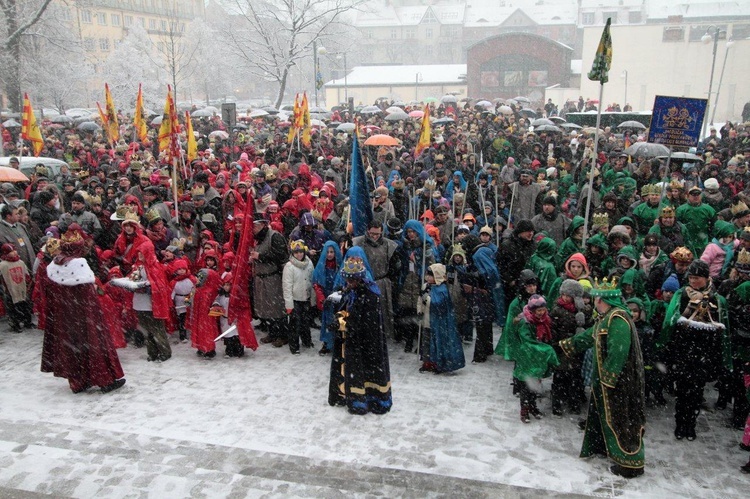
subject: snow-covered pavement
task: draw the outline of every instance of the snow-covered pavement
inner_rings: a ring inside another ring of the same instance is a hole
[[[388,415],[357,417],[327,405],[329,357],[319,357],[316,349],[304,349],[299,357],[267,345],[241,359],[199,359],[188,344],[173,345],[174,358],[162,364],[145,362],[146,350],[130,348],[119,351],[128,382],[122,389],[106,395],[94,390],[74,396],[64,380],[39,372],[42,332],[8,333],[4,324],[0,333],[0,496],[34,497],[36,493],[65,497],[522,497],[564,494],[635,497],[746,497],[750,488],[750,477],[738,471],[749,455],[737,448],[742,433],[725,427],[728,411],[700,415],[696,442],[676,441],[672,435],[672,409],[647,409],[646,476],[629,481],[611,475],[605,459],[584,460],[577,458],[582,437],[577,416],[548,417],[525,426],[519,419],[519,402],[510,392],[511,365],[494,357],[484,365],[470,365],[453,376],[418,373],[417,355],[404,353],[394,344],[390,350],[394,406]],[[708,403],[715,401],[716,392],[707,388]],[[549,413],[549,400],[541,399],[540,408]]]

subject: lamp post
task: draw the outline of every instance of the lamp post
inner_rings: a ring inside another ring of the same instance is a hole
[[[710,76],[708,95],[706,107],[706,112],[705,116],[708,116],[712,91],[712,86],[714,74],[716,60],[719,35],[721,33],[721,29],[717,26],[712,25],[708,27],[705,34],[701,37],[701,41],[705,44],[709,44],[713,38],[712,66]],[[704,117],[704,120],[701,132],[701,140],[705,139],[707,121]],[[712,29],[713,31],[713,35],[709,34]]]
[[[422,74],[421,72],[417,72],[415,76],[415,101],[418,101],[418,87],[419,81],[422,81]]]
[[[313,40],[313,48],[314,70],[314,81],[313,79],[314,87],[314,91],[315,105],[317,108],[319,104],[318,101],[318,53],[317,42]]]
[[[345,97],[345,101],[348,102],[348,75],[347,60],[347,56],[346,52],[333,52],[329,53],[325,47],[322,46],[317,49],[317,55],[320,56],[328,54],[335,56],[337,60],[343,60],[344,74],[344,83]]]
[[[621,78],[624,78],[625,82],[625,86],[624,99],[622,110],[623,109],[627,106],[627,101],[628,81],[628,72],[627,70],[623,70],[621,74]]]
[[[730,47],[735,44],[731,38],[726,44],[725,55],[720,75],[720,79],[718,85],[713,108],[710,122],[712,126],[714,123],[714,119],[718,104],[719,95],[721,88],[729,51]]]

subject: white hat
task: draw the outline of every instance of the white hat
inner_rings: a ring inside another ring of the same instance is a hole
[[[718,190],[720,186],[718,180],[714,178],[709,178],[704,182],[704,186],[706,190],[710,190],[713,191]]]

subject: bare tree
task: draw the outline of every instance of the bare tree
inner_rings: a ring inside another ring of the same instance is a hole
[[[228,8],[231,20],[223,32],[226,38],[253,76],[267,81],[272,80],[279,86],[275,101],[275,107],[280,106],[283,100],[291,68],[299,64],[303,58],[310,57],[314,42],[323,42],[338,32],[342,34],[348,30],[345,20],[345,14],[362,5],[366,0],[225,0],[221,2]]]
[[[0,46],[2,47],[4,68],[3,84],[8,98],[10,108],[15,111],[20,111],[22,107],[21,78],[21,54],[22,38],[30,28],[39,21],[53,0],[0,0]]]

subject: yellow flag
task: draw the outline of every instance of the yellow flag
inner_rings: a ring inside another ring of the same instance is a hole
[[[291,126],[290,126],[287,139],[290,145],[293,141],[295,136],[299,128],[299,94],[296,94],[293,109],[293,114],[291,118]]]
[[[135,114],[133,123],[137,136],[140,141],[145,141],[147,138],[147,126],[143,112],[144,107],[143,104],[143,97],[141,84],[140,83],[137,96]]]
[[[303,95],[301,107],[302,135],[302,144],[306,147],[310,147],[311,141],[311,122],[309,109],[309,105],[307,96],[305,91]]]
[[[109,140],[113,143],[119,140],[119,125],[116,111],[112,97],[107,83],[105,83],[105,100],[107,120],[107,133]]]
[[[197,158],[197,144],[193,130],[190,114],[187,110],[185,113],[186,130],[187,140],[187,159],[189,163]]]
[[[422,120],[422,125],[419,139],[414,152],[415,159],[418,158],[422,151],[430,146],[431,137],[431,133],[430,112],[429,104],[425,104],[424,113]]]
[[[29,99],[27,94],[24,94],[22,121],[22,131],[21,133],[22,139],[30,141],[32,145],[34,156],[39,156],[44,143],[40,130],[38,125]]]
[[[174,114],[174,104],[171,90],[171,86],[168,86],[168,92],[165,103],[164,110],[158,136],[159,144],[159,151],[161,152],[170,149],[172,138],[173,126],[171,121]]]

